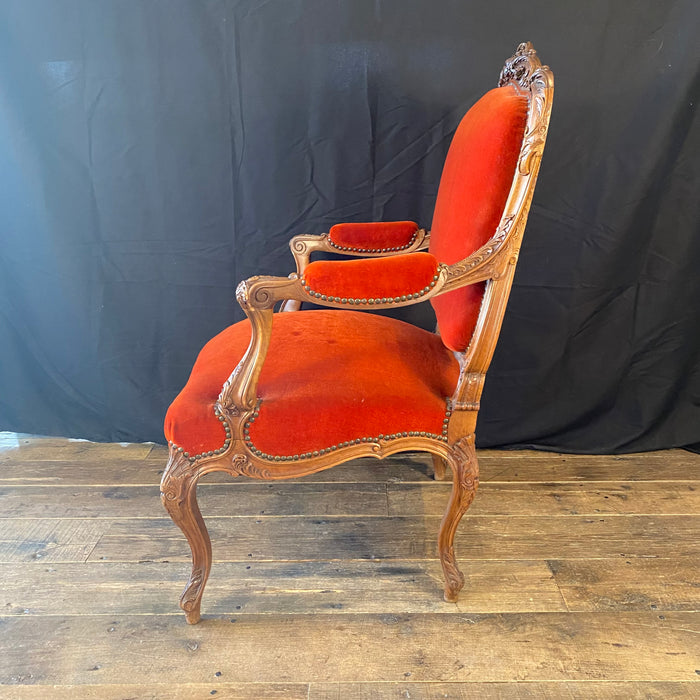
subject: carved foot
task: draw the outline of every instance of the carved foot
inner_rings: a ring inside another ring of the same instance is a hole
[[[207,573],[201,569],[192,570],[190,577],[180,598],[180,607],[185,613],[187,624],[195,624],[199,622],[201,618],[200,612],[202,596]]]
[[[185,612],[188,624],[196,624],[200,619],[201,599],[211,566],[211,545],[209,536],[196,500],[196,484],[199,476],[197,467],[180,453],[174,452],[171,456],[161,481],[161,499],[170,516],[186,537],[191,549],[193,565],[188,582],[180,599],[180,606]]]
[[[455,560],[453,550],[449,554],[442,558],[442,565],[445,578],[444,595],[445,602],[457,602],[459,593],[465,584],[465,577],[458,567]]]
[[[438,539],[438,548],[445,579],[444,599],[448,602],[456,602],[460,591],[464,585],[465,579],[456,562],[453,545],[455,532],[462,517],[473,500],[478,484],[478,464],[474,444],[474,435],[472,434],[461,439],[453,445],[448,461],[453,473],[453,485],[449,503],[441,524]]]

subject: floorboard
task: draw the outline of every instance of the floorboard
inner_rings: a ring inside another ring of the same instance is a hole
[[[666,557],[671,547],[677,556],[700,558],[700,518],[685,516],[644,516],[570,516],[566,518],[542,516],[465,516],[455,539],[455,547],[461,559],[550,559],[569,558]],[[420,559],[435,557],[435,544],[440,520],[439,516],[389,517],[344,516],[292,517],[253,516],[234,518],[209,518],[207,522],[213,543],[215,561],[265,560],[388,559]],[[89,561],[188,560],[189,552],[180,533],[168,519],[127,520],[101,521],[105,530],[89,555]],[[8,537],[22,538],[27,526],[23,520],[11,520],[6,524]],[[21,561],[39,554],[21,542],[10,552]],[[0,549],[0,562],[7,560]],[[51,530],[51,522],[46,522],[45,529]]]
[[[468,683],[365,683],[311,684],[309,700],[523,700],[688,700],[697,698],[697,685],[692,682],[619,682],[597,681],[573,682],[515,682]]]
[[[340,515],[367,516],[415,514],[441,516],[445,508],[451,487],[450,483],[421,482],[399,483],[348,482],[328,483],[305,481],[262,483],[249,480],[237,480],[230,483],[204,483],[198,487],[199,502],[205,516],[217,517],[255,515],[281,516],[296,515]],[[690,515],[700,512],[700,481],[660,482],[505,483],[485,481],[468,515],[528,516],[609,515]],[[102,486],[70,485],[0,485],[3,508],[0,519],[57,517],[66,518],[160,518],[158,485]]]
[[[697,700],[697,684],[690,682],[620,682],[597,681],[456,683],[395,682],[375,683],[314,683],[310,684],[228,683],[216,678],[211,683],[181,684],[168,683],[154,684],[75,685],[67,686],[24,685],[4,688],[4,700],[136,700],[202,700],[206,699],[245,700],[528,700]]]
[[[329,614],[401,612],[451,614],[456,611],[505,612],[566,611],[567,607],[550,568],[543,561],[471,561],[465,569],[468,591],[456,605],[444,602],[439,594],[442,576],[438,559],[426,560],[371,562],[363,561],[216,563],[205,592],[206,610],[213,615],[225,615],[240,612],[266,614]],[[118,563],[104,562],[91,566],[69,563],[0,565],[0,610],[7,615],[48,615],[181,614],[175,603],[189,572],[187,563]]]
[[[24,644],[6,648],[0,658],[0,679],[7,683],[26,681],[44,684],[120,683],[128,678],[132,683],[150,684],[168,678],[180,683],[209,683],[216,671],[237,682],[289,683],[381,681],[452,681],[457,682],[583,680],[686,681],[697,679],[700,613],[613,612],[603,615],[598,613],[426,614],[300,615],[238,615],[231,617],[212,616],[196,626],[185,626],[177,616],[48,616],[0,617],[0,632],[4,638],[24,639]]]
[[[204,598],[202,624],[188,627],[176,603],[190,568],[187,542],[161,509],[158,484],[166,457],[163,446],[107,444],[0,434],[0,699],[188,700],[194,698],[345,700],[529,699],[700,698],[700,456],[680,450],[621,456],[567,455],[529,451],[479,451],[482,486],[457,535],[456,548],[467,582],[457,605],[443,602],[435,539],[450,485],[433,481],[429,457],[419,454],[397,455],[386,460],[363,459],[302,479],[269,484],[211,474],[200,487],[200,501],[212,537],[215,562]]]

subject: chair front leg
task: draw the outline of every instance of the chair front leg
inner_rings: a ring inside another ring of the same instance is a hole
[[[188,581],[180,599],[180,607],[184,610],[188,624],[196,624],[200,619],[200,610],[202,594],[211,569],[212,555],[210,538],[199,508],[196,497],[196,485],[200,475],[197,468],[180,452],[172,451],[161,481],[161,500],[172,519],[186,537],[191,549],[192,557],[192,570]]]
[[[445,579],[444,597],[447,602],[456,602],[460,591],[464,585],[464,576],[457,566],[453,545],[455,532],[462,517],[469,507],[478,487],[478,464],[473,433],[458,440],[451,448],[447,461],[453,472],[453,484],[450,499],[440,527],[438,539],[438,548]]]

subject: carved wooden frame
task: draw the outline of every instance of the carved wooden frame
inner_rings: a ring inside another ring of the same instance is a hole
[[[436,478],[444,479],[446,463],[452,471],[452,491],[438,534],[438,548],[445,579],[444,599],[455,602],[465,580],[455,561],[453,542],[458,523],[472,501],[478,484],[478,467],[474,444],[474,433],[485,374],[494,351],[505,310],[547,134],[553,94],[553,77],[549,68],[541,64],[531,43],[521,43],[500,74],[499,87],[511,83],[530,98],[527,124],[514,178],[500,223],[492,238],[472,255],[452,265],[440,264],[434,285],[418,299],[373,299],[372,309],[411,305],[468,284],[486,282],[485,293],[475,330],[467,351],[455,353],[460,365],[460,375],[446,413],[446,430],[442,436],[413,434],[389,435],[330,447],[310,456],[281,457],[261,454],[246,438],[248,425],[257,415],[257,385],[269,345],[275,305],[282,301],[284,311],[296,309],[305,301],[333,308],[358,310],[364,304],[332,297],[319,298],[310,293],[301,279],[313,251],[344,253],[329,242],[327,234],[297,236],[289,243],[298,269],[287,278],[259,276],[240,282],[235,295],[251,322],[252,336],[246,353],[223,386],[215,410],[227,436],[221,449],[199,455],[190,455],[180,447],[170,443],[170,457],[161,481],[161,498],[169,514],[184,533],[192,551],[192,572],[179,602],[190,625],[199,621],[202,594],[210,571],[212,555],[210,539],[196,500],[196,484],[203,475],[215,471],[267,480],[285,479],[311,474],[356,458],[370,456],[381,458],[403,451],[424,451],[432,454]],[[376,257],[408,253],[427,247],[430,233],[421,229],[408,247],[399,251],[348,253],[356,257]]]

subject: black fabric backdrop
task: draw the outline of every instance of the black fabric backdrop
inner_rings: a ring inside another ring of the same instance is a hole
[[[437,0],[148,0],[3,0],[0,14],[0,429],[108,440],[162,440],[162,419],[167,406],[186,380],[196,353],[208,338],[243,315],[233,298],[236,282],[255,273],[286,274],[294,268],[286,244],[295,233],[321,233],[335,222],[409,218],[429,227],[442,163],[458,120],[476,98],[495,84],[503,61],[520,41],[531,40],[556,75],[555,103],[550,136],[501,340],[486,385],[478,429],[479,445],[529,445],[575,452],[638,451],[700,442],[700,235],[700,135],[696,109],[700,91],[700,4],[695,0],[476,2]],[[427,303],[401,314],[426,328],[435,322]]]

